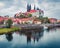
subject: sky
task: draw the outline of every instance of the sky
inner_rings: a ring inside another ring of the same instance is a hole
[[[33,8],[35,4],[37,8],[38,7],[44,11],[44,16],[46,16],[50,18],[55,18],[60,19],[60,0],[0,0],[0,16],[6,16],[4,15],[15,16],[13,15],[19,12],[26,12],[27,7],[26,9],[26,7],[28,3],[31,4],[33,10]]]

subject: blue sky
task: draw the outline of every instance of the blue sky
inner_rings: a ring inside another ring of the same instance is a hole
[[[31,4],[32,6],[32,10],[33,8],[34,3],[36,6],[37,7],[38,7],[44,11],[44,16],[56,18],[60,19],[60,0],[0,0],[0,15],[5,16],[5,15],[14,16],[15,13],[19,12],[23,11],[21,12],[26,12],[26,7],[27,3]]]

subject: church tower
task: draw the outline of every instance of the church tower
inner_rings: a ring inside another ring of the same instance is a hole
[[[31,9],[31,3],[29,9],[30,11]]]
[[[37,6],[37,10],[41,10],[38,8]]]
[[[28,13],[31,9],[31,4],[27,4],[27,11]]]
[[[35,4],[34,6],[34,10],[36,10]]]

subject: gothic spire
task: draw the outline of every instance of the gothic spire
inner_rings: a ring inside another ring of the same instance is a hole
[[[36,9],[34,4],[34,11]]]
[[[38,6],[37,9],[38,10],[39,10]]]

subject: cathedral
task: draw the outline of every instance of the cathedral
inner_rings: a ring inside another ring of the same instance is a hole
[[[44,15],[44,14],[43,10],[40,9],[34,5],[34,7],[35,8],[31,9],[32,8],[31,4],[27,4],[27,12],[31,13],[32,15],[33,16],[40,17]]]
[[[27,4],[27,11],[28,13],[31,9],[31,4]]]
[[[27,11],[24,13],[20,12],[14,15],[16,16],[13,17],[19,17],[22,13],[24,16],[28,16],[28,14],[32,14],[32,17],[42,17],[44,14],[43,10],[40,9],[34,5],[34,6],[33,10],[31,4],[27,4]]]
[[[27,12],[29,12],[30,11],[32,6],[30,5],[32,4],[27,4]],[[34,9],[32,10],[40,10],[37,6],[37,9],[35,5],[34,4]]]

